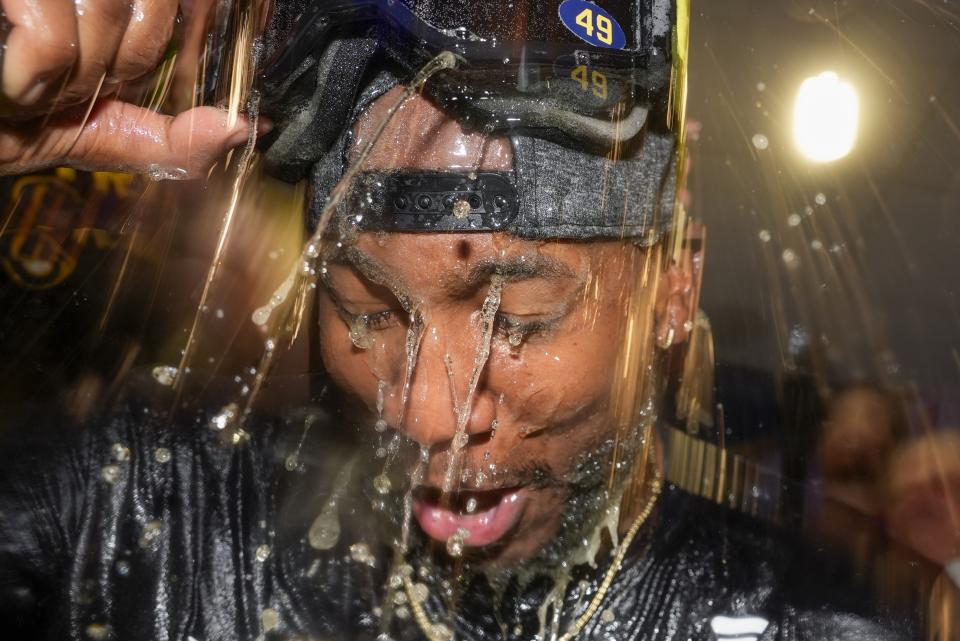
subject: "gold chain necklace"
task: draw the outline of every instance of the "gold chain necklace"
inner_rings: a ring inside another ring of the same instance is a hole
[[[627,551],[641,527],[651,514],[662,489],[661,475],[658,470],[650,485],[650,498],[642,511],[633,522],[616,550],[613,561],[606,572],[597,592],[582,615],[578,617],[569,630],[555,641],[572,641],[595,615],[620,568]],[[414,586],[410,576],[404,575],[403,580],[404,590],[416,621],[421,630],[429,641],[453,641],[453,632],[446,625],[432,622],[423,607],[423,601],[414,597]]]

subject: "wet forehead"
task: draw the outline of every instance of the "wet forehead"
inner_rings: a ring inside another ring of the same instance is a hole
[[[506,282],[538,278],[560,282],[568,282],[573,286],[585,280],[596,249],[586,244],[547,243],[519,240],[504,234],[481,233],[471,234],[421,234],[399,233],[389,234],[363,233],[343,258],[370,278],[370,270],[381,270],[389,277],[398,279],[408,288],[417,292],[440,288],[450,295],[465,294],[475,287],[489,281],[494,274],[500,274]]]

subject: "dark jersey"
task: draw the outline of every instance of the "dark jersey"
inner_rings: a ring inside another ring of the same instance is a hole
[[[22,442],[4,447],[0,484],[0,627],[7,639],[242,641],[281,639],[375,639],[382,634],[405,641],[424,637],[413,616],[396,617],[397,607],[383,607],[391,553],[381,545],[365,493],[346,490],[335,507],[339,530],[335,545],[320,550],[309,543],[309,527],[339,489],[333,485],[347,454],[317,425],[306,448],[280,421],[251,420],[249,442],[227,446],[202,413],[171,427],[150,412],[134,406],[97,425],[65,435],[55,449],[45,431],[39,448]],[[812,550],[774,528],[667,486],[596,613],[577,639],[682,640],[867,640],[916,638],[909,621],[869,611],[853,574],[825,552]],[[509,588],[496,599],[485,580],[465,583],[452,616],[427,579],[418,578],[428,590],[422,609],[431,620],[453,627],[457,639],[530,639],[543,632],[538,605],[553,584],[547,579]],[[566,598],[559,633],[586,607],[607,567],[601,562],[598,568],[576,568]],[[382,622],[386,609],[394,614],[389,625]]]

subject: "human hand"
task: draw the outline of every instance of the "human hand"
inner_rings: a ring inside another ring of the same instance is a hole
[[[178,0],[0,0],[9,30],[2,64],[3,113],[0,117],[0,174],[26,173],[54,165],[67,165],[83,169],[114,169],[151,173],[158,176],[189,177],[203,175],[212,163],[229,148],[245,142],[248,134],[246,121],[242,119],[229,126],[226,113],[213,107],[199,107],[175,116],[162,115],[111,96],[123,82],[138,79],[153,70],[161,60],[171,38],[177,16]]]

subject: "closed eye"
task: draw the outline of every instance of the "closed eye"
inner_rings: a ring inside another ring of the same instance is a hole
[[[496,330],[500,335],[507,337],[518,336],[523,340],[530,336],[547,332],[555,327],[559,318],[547,319],[524,320],[519,317],[515,317],[505,313],[497,313],[495,318]]]

